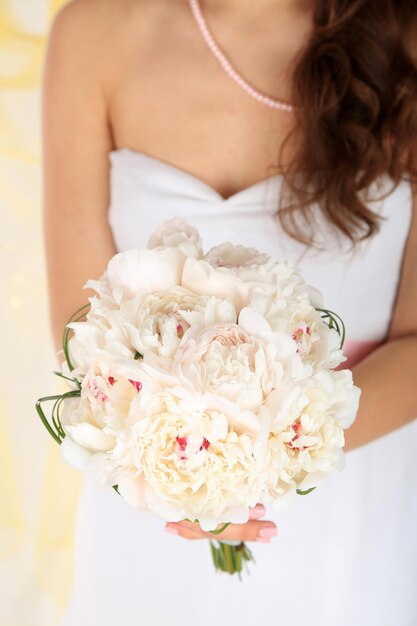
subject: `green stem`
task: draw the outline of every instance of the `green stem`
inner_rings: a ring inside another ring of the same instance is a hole
[[[338,333],[341,338],[340,348],[342,348],[344,344],[346,334],[346,330],[345,325],[341,317],[336,313],[330,310],[320,308],[316,308],[316,310],[324,314],[322,317],[323,320],[329,319],[329,323],[327,325],[331,328],[335,327],[336,332]]]
[[[296,489],[296,493],[303,496],[307,495],[312,492],[312,491],[316,489],[316,487],[313,487],[308,489],[303,491],[304,490]]]
[[[59,419],[59,416],[57,408],[62,401],[62,399],[60,396],[54,403],[52,410],[51,416],[52,422],[55,427],[55,429],[59,436],[63,438],[65,437],[65,433],[62,428],[62,426]]]
[[[59,445],[66,436],[59,418],[59,409],[60,405],[65,399],[80,396],[80,390],[74,390],[62,394],[49,396],[40,398],[36,403],[36,410],[42,422],[49,433]],[[41,404],[55,400],[52,412],[52,421],[56,430],[54,430],[46,417]]]
[[[56,399],[61,396],[51,396],[49,397],[40,398],[36,403],[36,409],[39,416],[42,422],[49,433],[58,444],[61,444],[61,440],[60,436],[56,434],[56,433],[51,426],[44,413],[42,407],[42,403],[46,401],[50,401]]]
[[[232,545],[219,541],[218,542],[218,547],[215,546],[214,541],[210,541],[210,548],[214,566],[216,571],[220,571],[228,573],[232,575],[237,573],[240,580],[242,580],[241,575],[243,568],[243,564],[247,567],[247,563],[251,561],[255,562],[252,553],[244,542],[237,545]]]
[[[62,342],[63,342],[63,350],[64,354],[69,370],[73,372],[74,367],[71,361],[68,348],[68,343],[69,335],[71,331],[67,326],[70,322],[76,322],[83,318],[90,306],[90,303],[88,303],[79,308],[77,311],[75,311],[69,319],[64,330]]]
[[[71,378],[64,375],[61,372],[57,371],[52,372],[57,376],[58,376],[66,380],[71,382],[77,386],[79,388],[81,388],[81,382],[75,378]]]
[[[224,523],[222,527],[218,529],[210,531],[209,532],[216,535],[221,533],[222,532],[228,527],[230,523]]]

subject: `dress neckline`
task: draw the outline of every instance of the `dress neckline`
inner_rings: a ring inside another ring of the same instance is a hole
[[[152,156],[142,151],[123,146],[112,150],[107,153],[112,160],[113,155],[121,154],[127,155],[136,160],[146,160],[151,163],[154,163],[167,170],[182,176],[204,188],[217,198],[218,202],[231,203],[236,199],[256,190],[260,190],[265,186],[274,182],[281,182],[283,174],[279,173],[269,176],[246,187],[234,193],[229,196],[225,197],[211,185],[199,177],[184,169],[157,157]]]

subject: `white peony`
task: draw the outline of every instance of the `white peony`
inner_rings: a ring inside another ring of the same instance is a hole
[[[288,264],[276,263],[268,255],[260,253],[254,249],[241,246],[235,246],[230,243],[226,243],[210,250],[202,260],[188,258],[184,265],[182,280],[182,285],[196,293],[216,295],[218,297],[231,299],[238,312],[250,302],[252,295],[258,291],[273,296],[280,287],[285,285],[291,275],[295,276],[293,267]],[[302,280],[297,276],[296,280]]]
[[[204,260],[210,264],[214,268],[223,268],[233,270],[245,268],[253,271],[256,269],[271,263],[271,257],[264,253],[260,253],[258,250],[240,245],[235,245],[229,242],[226,242],[210,249],[204,256]]]
[[[266,319],[272,330],[285,333],[292,337],[297,345],[297,352],[305,363],[311,364],[314,369],[324,368],[328,369],[335,368],[346,359],[340,346],[341,338],[334,328],[330,328],[323,320],[319,311],[310,302],[310,290],[305,286],[300,286],[291,293],[276,299],[257,294],[252,300],[250,306]]]
[[[132,400],[141,392],[143,375],[140,369],[140,365],[134,362],[116,361],[96,358],[92,363],[82,381],[81,396],[67,399],[63,404],[61,419],[62,425],[66,435],[64,442],[67,438],[91,454],[112,451],[115,447],[120,433],[125,427]],[[67,455],[78,454],[76,448],[67,442],[63,449]],[[78,375],[78,370],[74,370],[73,375]]]
[[[351,424],[357,413],[360,394],[360,390],[353,385],[352,376],[349,370],[334,372],[322,370],[304,381],[290,382],[269,396],[258,435],[257,450],[260,455],[265,451],[265,479],[266,483],[265,502],[272,502],[274,507],[280,510],[287,508],[297,489],[306,490],[317,486],[333,468],[341,469],[343,465],[344,429]]]
[[[265,299],[278,310],[285,311],[290,301],[301,300],[315,306],[322,306],[322,294],[317,290],[307,285],[294,265],[289,262],[278,263],[266,254],[261,253],[254,249],[226,243],[211,249],[202,259],[188,258],[183,268],[182,282],[184,286],[197,293],[207,293],[221,297],[227,297],[232,300],[238,312],[245,306],[255,304],[258,298]]]
[[[184,383],[201,392],[209,392],[226,398],[238,404],[241,408],[257,412],[263,402],[271,391],[281,386],[284,379],[295,372],[302,376],[303,368],[300,358],[296,353],[296,348],[291,338],[282,333],[265,332],[264,321],[254,312],[244,308],[240,314],[238,324],[215,324],[205,328],[191,328],[186,332],[175,356],[172,370]],[[266,340],[262,339],[266,333]]]
[[[199,258],[202,254],[201,247],[201,240],[197,231],[182,220],[174,219],[163,224],[150,238],[147,249],[131,249],[118,253],[111,258],[105,271],[99,281],[88,281],[85,286],[94,289],[107,303],[112,300],[117,304],[121,304],[129,300],[139,292],[151,293],[166,290],[180,284],[183,266],[187,257]]]
[[[137,353],[143,356],[150,352],[163,357],[170,358],[174,355],[183,335],[190,326],[202,327],[219,322],[235,322],[237,318],[233,304],[228,300],[221,300],[212,296],[196,295],[182,287],[175,287],[167,291],[148,293],[139,292],[138,295],[116,309],[100,306],[100,298],[92,299],[91,309],[85,322],[73,322],[67,325],[73,332],[68,344],[71,359],[81,373],[85,373],[93,358],[110,356],[125,359],[133,359]]]
[[[145,295],[140,294],[122,307],[120,325],[124,330],[130,346],[144,356],[149,352],[153,352],[161,356],[169,358],[173,357],[186,331],[191,327],[199,329],[218,322],[231,323],[236,321],[236,312],[232,303],[227,300],[221,300],[212,296],[197,295],[182,287],[176,287],[168,291]]]
[[[84,288],[90,288],[96,291],[104,305],[108,308],[113,308],[127,301],[139,293],[152,293],[169,289],[180,284],[183,266],[187,257],[200,258],[202,254],[201,241],[198,231],[182,220],[176,219],[165,222],[151,237],[147,249],[131,249],[115,254],[110,260],[105,271],[99,280],[88,280]]]
[[[135,349],[129,340],[123,327],[120,309],[104,308],[99,298],[94,297],[90,300],[92,305],[85,321],[67,323],[72,332],[67,345],[72,363],[80,374],[85,374],[95,358],[101,358],[134,359]],[[68,375],[65,364],[63,373]]]
[[[109,262],[106,272],[106,278],[115,302],[121,304],[127,301],[141,291],[150,293],[169,289],[179,284],[183,267],[186,257],[178,248],[164,248],[155,250],[143,249],[134,249],[116,254]]]
[[[131,430],[131,452],[133,462],[138,471],[138,477],[123,478],[120,482],[122,493],[132,504],[143,503],[169,520],[198,519],[203,530],[211,530],[224,520],[242,524],[248,520],[249,508],[257,503],[261,494],[261,484],[256,460],[252,450],[258,426],[257,418],[248,412],[242,412],[237,405],[205,394],[200,396],[177,387],[163,389],[144,404],[138,396],[135,408],[136,421]]]
[[[203,256],[202,243],[201,238],[197,230],[182,219],[178,218],[174,218],[163,223],[149,238],[147,247],[150,249],[179,248],[182,253],[187,257],[200,258]]]

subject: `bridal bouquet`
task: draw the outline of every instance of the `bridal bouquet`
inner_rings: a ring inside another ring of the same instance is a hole
[[[224,243],[204,253],[198,231],[176,218],[163,224],[150,238],[147,249],[132,249],[116,254],[99,280],[90,280],[84,285],[97,293],[73,316],[64,331],[63,348],[65,359],[58,375],[68,380],[72,389],[63,394],[39,399],[36,410],[69,464],[92,473],[99,484],[111,486],[131,505],[156,512],[169,521],[191,520],[212,533],[211,550],[216,569],[239,573],[252,554],[244,543],[235,545],[217,540],[228,523],[242,524],[249,520],[249,509],[259,503],[268,504],[280,511],[287,508],[297,494],[304,495],[313,491],[332,469],[343,467],[344,430],[355,420],[361,390],[354,386],[350,370],[334,370],[343,360],[344,326],[336,314],[324,309],[320,292],[308,286],[293,265],[277,261],[255,249]],[[55,402],[48,420],[41,405],[46,401]]]

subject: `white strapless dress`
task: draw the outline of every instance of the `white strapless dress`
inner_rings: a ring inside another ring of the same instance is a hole
[[[163,532],[164,521],[155,514],[134,510],[110,489],[98,488],[89,477],[85,478],[77,517],[74,588],[65,626],[218,626],[263,624],[269,626],[417,626],[417,419],[406,426],[347,454],[344,472],[336,472],[310,496],[298,498],[290,511],[282,515],[268,509],[265,518],[276,521],[280,534],[270,544],[250,543],[256,562],[241,583],[238,578],[214,572],[207,541],[189,541]],[[273,217],[282,180],[278,174],[247,188],[225,199],[200,179],[161,160],[127,148],[111,151],[111,201],[108,215],[118,250],[145,246],[150,233],[165,220],[179,215],[199,229],[206,249],[226,240],[258,248],[281,260],[290,259],[298,263],[306,280],[324,292],[326,306],[340,314],[347,325],[348,350],[355,359],[385,339],[391,317],[412,213],[411,186],[405,181],[372,206],[386,218],[378,234],[351,253],[335,240],[324,223],[319,230],[328,248],[326,252],[311,251],[285,234]]]

